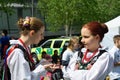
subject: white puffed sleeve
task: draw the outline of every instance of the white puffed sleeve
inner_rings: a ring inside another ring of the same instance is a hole
[[[10,70],[11,76],[11,80],[39,80],[41,75],[45,75],[46,71],[44,67],[41,65],[38,66],[35,70],[31,71],[30,68],[29,64],[25,59],[23,53],[23,51],[19,49],[16,48],[14,51],[13,50],[9,56],[8,55],[7,62],[8,66]]]

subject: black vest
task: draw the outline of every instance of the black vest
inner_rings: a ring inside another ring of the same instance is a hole
[[[82,58],[81,59],[79,63],[80,63],[80,69],[86,69],[86,68],[88,65],[89,64],[93,65],[101,55],[105,52],[108,52],[105,50],[100,50],[99,54],[93,57],[89,62],[85,63],[82,62],[83,54],[81,51],[81,49],[78,53],[78,57]]]
[[[31,72],[32,71],[35,69],[35,65],[31,60],[29,56],[29,53],[23,48],[24,47],[18,44],[14,45],[13,44],[11,48],[10,46],[10,49],[9,49],[5,58],[5,61],[2,67],[3,67],[3,71],[1,71],[5,73],[2,73],[2,77],[3,77],[5,78],[1,80],[11,80],[11,76],[10,71],[7,64],[7,60],[6,62],[8,56],[8,52],[10,55],[9,51],[12,50],[12,51],[16,48],[18,48],[22,50],[24,55],[24,57],[29,64]],[[13,50],[12,48],[13,47]]]

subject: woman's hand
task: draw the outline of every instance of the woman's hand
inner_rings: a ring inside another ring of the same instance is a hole
[[[53,65],[54,64],[51,63],[43,65],[45,68],[46,69],[47,68],[51,68]]]
[[[75,68],[75,70],[79,70],[80,64],[78,63],[76,63]]]

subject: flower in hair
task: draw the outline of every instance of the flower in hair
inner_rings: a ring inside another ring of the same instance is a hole
[[[23,26],[26,27],[30,26],[30,17],[26,17],[23,23]]]

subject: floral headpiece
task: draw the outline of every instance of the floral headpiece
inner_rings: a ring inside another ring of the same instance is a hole
[[[30,17],[26,17],[23,23],[23,26],[26,27],[30,26]]]

